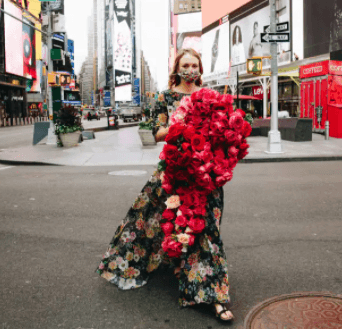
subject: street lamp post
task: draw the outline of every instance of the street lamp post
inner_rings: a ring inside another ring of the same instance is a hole
[[[268,135],[268,142],[267,149],[266,153],[283,153],[281,141],[281,137],[280,133],[278,129],[278,74],[277,51],[277,43],[272,41],[270,45],[271,51],[271,101],[272,106],[271,117],[271,128]],[[270,0],[270,27],[271,33],[276,33],[276,0]]]
[[[57,140],[56,136],[54,132],[53,115],[52,91],[48,83],[47,89],[48,87],[48,108],[49,112],[50,126],[48,131],[48,135],[47,144],[55,144],[56,146]],[[51,36],[52,32],[51,23],[51,15],[50,6],[49,2],[46,3],[48,15],[48,69],[48,74],[52,72],[53,71],[52,64],[51,56],[52,42]]]

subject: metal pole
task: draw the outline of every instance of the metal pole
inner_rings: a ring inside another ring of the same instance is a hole
[[[268,97],[267,82],[267,78],[265,77],[264,76],[262,85],[263,87],[263,118],[266,119],[267,115],[267,107]]]
[[[236,104],[236,108],[239,108],[239,86],[238,88],[239,80],[239,73],[237,69],[237,95]]]
[[[52,72],[53,70],[52,66],[53,66],[51,58],[52,41],[51,38],[52,33],[51,22],[51,16],[50,5],[51,4],[47,3],[48,13],[48,63],[48,74]],[[57,142],[57,138],[54,132],[54,128],[53,119],[50,119],[50,125],[49,129],[48,134],[47,144],[55,144],[55,146]],[[48,104],[49,116],[53,115],[52,91],[51,87],[48,84],[48,93],[49,97]]]
[[[281,140],[281,136],[278,127],[278,74],[277,51],[277,42],[271,42],[271,98],[272,109],[271,114],[271,128],[268,135],[268,144],[266,153],[283,153],[282,148]],[[276,33],[276,0],[270,0],[270,27],[271,33]]]

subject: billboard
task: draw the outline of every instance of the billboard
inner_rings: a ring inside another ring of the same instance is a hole
[[[42,90],[41,86],[43,78],[42,75],[43,62],[40,60],[36,60],[36,79],[34,80],[27,80],[27,86],[26,91],[29,92],[39,92],[39,94]]]
[[[37,75],[36,70],[36,51],[35,46],[36,42],[35,35],[35,29],[31,26],[26,25],[28,24],[22,24],[23,30],[22,29],[23,57],[23,63],[24,61],[23,70],[23,76],[29,79],[36,79]],[[23,21],[27,23],[31,23],[27,19],[23,18]]]
[[[341,49],[342,49],[342,4],[341,0],[328,0],[324,1],[318,0],[304,0],[304,56],[305,58],[317,56]]]
[[[202,51],[203,73],[203,77],[204,81],[213,74],[223,74],[228,75],[229,65],[229,24],[228,17],[226,16],[219,20],[217,26],[210,29],[204,29],[202,37]]]
[[[202,52],[202,44],[201,40],[202,30],[201,26],[202,20],[202,13],[190,13],[186,14],[178,15],[178,21],[176,39],[176,52],[183,48],[192,48],[201,54]]]
[[[23,34],[23,23],[15,19],[8,15],[5,15],[4,21],[5,25],[5,61],[6,65],[5,70],[8,73],[20,76],[24,76],[23,55],[24,57],[22,36]],[[22,21],[22,13],[21,9],[14,4],[8,0],[4,0],[4,10]]]
[[[65,34],[63,33],[53,33],[52,38],[52,49],[60,49],[65,50]]]
[[[115,80],[115,101],[132,101],[132,84],[131,80],[132,72],[132,48],[131,27],[130,29],[131,22],[129,2],[128,0],[113,0],[114,9],[114,24],[113,47],[114,45],[113,53],[115,73],[114,72]]]
[[[138,78],[134,78],[134,83],[133,81],[134,86],[133,101],[134,104],[136,105],[140,105],[140,79]]]
[[[70,59],[71,62],[72,72],[71,72],[73,76],[75,74],[74,69],[74,41],[69,39],[68,40],[68,48],[67,46],[68,51],[68,55]]]
[[[230,48],[232,66],[241,65],[246,63],[246,59],[256,56],[270,56],[270,44],[261,42],[260,33],[264,32],[263,26],[270,25],[270,5],[259,4],[254,12],[240,19],[239,16],[235,19],[231,17],[231,37],[230,35],[231,50]],[[286,22],[290,20],[290,7],[289,0],[279,0],[277,3],[277,23]],[[291,60],[290,42],[286,43],[277,43],[278,51],[278,64],[284,64],[290,62]],[[270,60],[263,60],[263,67],[270,67]],[[244,68],[238,71],[246,71],[245,64]]]
[[[109,91],[105,91],[103,100],[104,102],[104,106],[110,106],[111,104],[111,92]]]

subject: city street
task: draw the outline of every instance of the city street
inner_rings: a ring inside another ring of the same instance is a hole
[[[181,310],[177,304],[178,292],[178,283],[171,272],[160,271],[154,274],[147,285],[139,289],[130,291],[120,291],[99,277],[95,271],[114,232],[156,166],[71,167],[45,166],[36,167],[0,165],[0,201],[1,235],[0,254],[1,278],[0,289],[1,299],[0,329],[36,329],[40,328],[95,329],[201,328],[206,329],[220,328],[227,325],[220,325],[209,308],[200,306]],[[301,291],[327,291],[342,294],[342,277],[341,196],[342,190],[341,161],[325,162],[307,162],[238,164],[232,181],[225,186],[225,204],[221,232],[228,259],[233,313],[237,319],[229,328],[242,328],[244,319],[251,308],[263,300],[277,295]],[[122,175],[108,175],[108,173],[122,170],[139,170],[138,176]]]

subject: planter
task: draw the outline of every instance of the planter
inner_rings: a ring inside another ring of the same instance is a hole
[[[77,146],[78,144],[81,133],[81,131],[75,131],[77,132],[63,134],[59,134],[59,136],[64,147],[70,147]]]
[[[157,144],[154,137],[152,133],[152,130],[148,130],[140,129],[138,131],[141,141],[144,147],[145,146],[151,145],[155,145]]]

